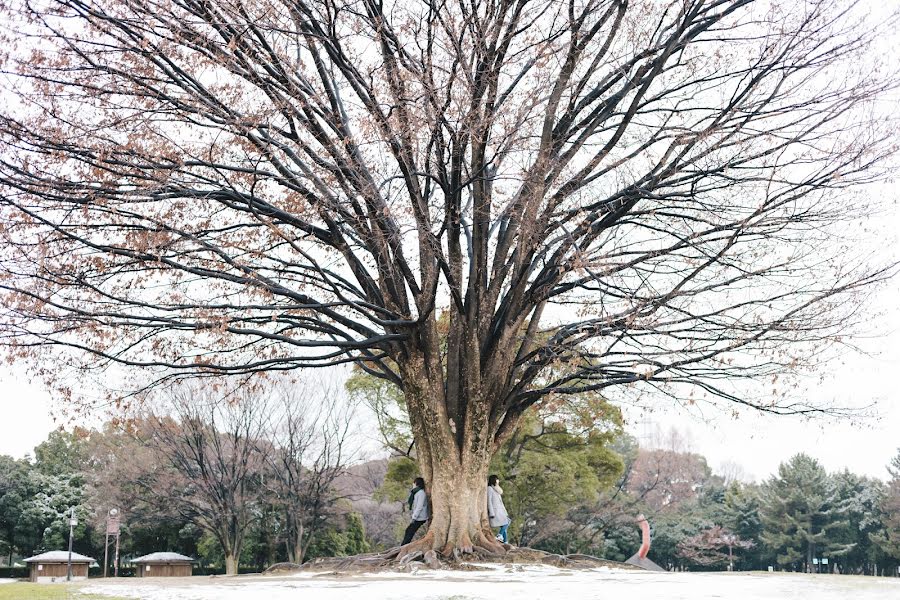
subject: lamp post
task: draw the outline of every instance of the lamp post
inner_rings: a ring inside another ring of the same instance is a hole
[[[69,536],[67,570],[67,581],[72,581],[72,555],[73,541],[74,527],[78,525],[78,522],[75,516],[75,507],[71,507],[69,522],[70,529]]]
[[[108,555],[110,543],[110,537],[115,535],[114,575],[116,578],[118,573],[119,536],[120,524],[119,509],[113,508],[108,511],[107,516],[104,555],[103,577],[106,578],[108,571]]]
[[[733,555],[732,551],[733,545],[735,541],[735,536],[730,534],[726,534],[721,536],[721,541],[725,544],[728,549],[728,570],[729,572],[733,571]]]

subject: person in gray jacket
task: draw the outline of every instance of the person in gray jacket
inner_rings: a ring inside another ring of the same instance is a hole
[[[497,538],[504,543],[508,543],[507,530],[510,523],[510,519],[502,499],[503,491],[499,484],[499,479],[497,475],[490,475],[488,481],[487,498],[489,523],[491,527],[500,527]]]
[[[414,486],[410,493],[408,500],[408,504],[411,511],[411,522],[407,528],[401,545],[405,545],[411,542],[417,530],[429,520],[429,511],[427,495],[425,491],[425,482],[423,478],[417,477],[414,481]]]

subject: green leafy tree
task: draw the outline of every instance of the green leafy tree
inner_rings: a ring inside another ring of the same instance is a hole
[[[375,492],[375,498],[384,501],[404,502],[404,506],[415,478],[419,476],[419,467],[415,460],[405,456],[391,458],[387,466],[387,471],[383,483]]]
[[[345,387],[352,400],[368,406],[376,418],[383,445],[399,456],[411,454],[413,449],[413,436],[402,391],[399,387],[389,381],[372,376],[360,369],[355,369],[346,382]]]
[[[84,473],[89,462],[88,437],[90,432],[81,428],[76,428],[72,431],[58,429],[51,432],[45,441],[34,448],[34,463],[37,470],[46,475],[58,475],[80,473]]]
[[[74,545],[76,550],[89,553],[93,549],[92,540],[93,534],[90,503],[86,493],[85,473],[88,469],[86,446],[87,430],[79,429],[70,432],[60,429],[50,433],[45,441],[35,447],[35,458],[33,464],[27,460],[16,461],[9,457],[0,457],[0,541],[5,542],[4,551],[10,558],[15,550],[27,556],[37,551],[61,549],[68,544],[70,509],[75,508],[79,523],[75,530]]]
[[[751,540],[746,540],[722,525],[724,509],[723,494],[715,493],[705,498],[701,497],[681,503],[650,518],[652,540],[649,558],[660,565],[671,569],[694,568],[709,569],[724,569],[735,560],[734,549],[741,548],[740,555],[756,544]],[[638,547],[632,546],[632,555]]]
[[[522,419],[521,424],[492,461],[492,470],[501,476],[505,504],[513,519],[510,528],[511,535],[519,544],[539,546],[542,541],[559,533],[560,526],[570,530],[564,517],[580,506],[596,504],[602,491],[611,487],[622,474],[623,461],[609,446],[621,432],[621,414],[600,397],[581,398],[578,405],[557,406],[553,404],[540,406]]]
[[[28,474],[32,468],[31,464],[23,460],[16,460],[9,456],[0,456],[0,550],[7,556],[8,564],[12,564],[14,554],[17,550],[22,551],[23,543],[20,526],[22,513],[27,502],[31,499],[32,493],[29,489],[28,482]]]
[[[319,534],[312,539],[304,557],[304,561],[309,561],[320,557],[347,556],[347,539],[345,535],[335,527],[331,526],[320,530]]]
[[[709,568],[717,563],[698,561],[704,554],[685,552],[685,540],[695,540],[694,550],[705,539],[705,544],[713,543],[704,535],[720,526],[724,517],[723,503],[725,492],[720,480],[709,473],[708,468],[696,470],[699,458],[706,467],[706,461],[697,455],[690,453],[678,453],[687,463],[677,459],[674,464],[680,466],[676,473],[704,473],[695,483],[688,485],[694,489],[690,494],[681,494],[681,498],[658,506],[659,496],[655,493],[645,507],[653,511],[648,513],[652,530],[652,540],[649,558],[662,566],[673,568],[684,568],[698,566]],[[667,487],[678,481],[671,489],[685,489],[690,480],[680,480],[667,477]],[[685,464],[690,468],[684,470]]]
[[[344,556],[360,554],[369,551],[369,545],[366,539],[365,530],[361,516],[357,513],[351,512],[346,515],[342,529],[332,525],[324,528],[312,539],[304,559],[306,561],[319,557]]]
[[[261,501],[258,511],[257,518],[253,520],[249,526],[242,551],[243,564],[250,566],[257,571],[262,571],[268,566],[280,562],[278,558],[279,552],[284,546],[280,543],[279,535],[284,528],[285,520],[280,507]],[[293,562],[288,556],[288,562]],[[271,499],[275,499],[273,494]]]
[[[631,556],[640,543],[640,535],[634,520],[637,514],[646,511],[641,498],[629,492],[628,488],[634,476],[640,450],[637,439],[623,431],[610,442],[608,449],[616,454],[622,462],[623,468],[618,480],[611,486],[601,491],[599,500],[595,503],[579,507],[566,516],[572,526],[554,536],[558,543],[545,542],[544,546],[553,551],[560,552],[571,550],[623,561]]]
[[[673,510],[662,513],[650,519],[652,543],[648,557],[662,567],[669,569],[683,567],[688,563],[678,554],[678,544],[683,540],[700,534],[702,530],[711,524],[696,515],[695,505],[683,505],[677,510]],[[632,555],[637,549],[637,545],[632,549]]]
[[[804,454],[798,454],[779,466],[778,475],[769,479],[761,488],[760,516],[764,529],[761,539],[772,550],[779,566],[811,571],[813,558],[822,557],[832,558],[844,555],[853,549],[853,544],[837,541],[850,525],[847,513],[849,509],[848,503],[840,498],[837,488],[818,461]]]
[[[207,531],[197,529],[200,534],[197,544],[197,556],[200,560],[201,566],[210,568],[220,571],[227,571],[226,558],[222,545],[215,535]],[[235,574],[239,565],[246,565],[252,559],[252,549],[245,545],[242,549],[241,554],[235,562]]]
[[[73,507],[79,523],[74,530],[76,548],[85,548],[89,543],[86,537],[91,509],[85,502],[85,498],[82,474],[71,474],[52,475],[41,475],[37,486],[40,491],[26,508],[26,513],[34,513],[37,518],[45,523],[41,545],[43,550],[63,549],[67,544],[69,532],[69,519],[70,511]]]

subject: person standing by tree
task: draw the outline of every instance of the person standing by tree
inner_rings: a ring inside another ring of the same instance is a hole
[[[507,530],[510,523],[510,519],[502,499],[503,490],[499,485],[499,479],[497,475],[490,475],[488,479],[488,487],[487,494],[489,523],[491,527],[499,527],[497,539],[504,543],[508,542]]]
[[[425,480],[421,477],[417,477],[414,481],[414,486],[410,492],[408,500],[408,504],[411,511],[411,521],[405,532],[401,545],[404,546],[410,543],[418,530],[429,518],[428,498],[425,489]]]

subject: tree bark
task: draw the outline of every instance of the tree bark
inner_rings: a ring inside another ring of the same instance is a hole
[[[296,529],[295,537],[291,546],[289,549],[289,561],[298,564],[302,564],[305,552],[304,553],[305,548],[303,543],[304,527],[302,523],[298,523]]]
[[[234,554],[230,553],[225,553],[225,561],[226,575],[238,575],[238,562],[237,558]]]

